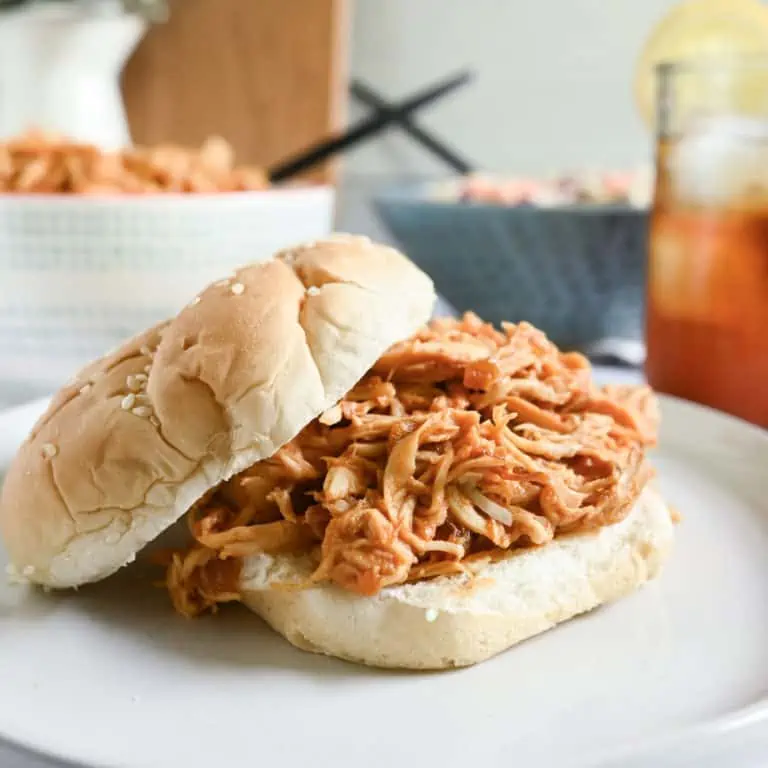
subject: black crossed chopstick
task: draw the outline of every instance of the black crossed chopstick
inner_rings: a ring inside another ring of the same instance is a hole
[[[473,167],[453,150],[449,148],[415,124],[411,117],[414,113],[470,81],[470,72],[463,72],[394,105],[387,102],[361,83],[352,83],[352,95],[375,108],[374,114],[363,119],[339,137],[324,140],[297,155],[282,162],[268,171],[271,182],[284,181],[323,161],[335,154],[343,151],[378,133],[396,122],[411,135],[460,173],[468,173]]]
[[[461,174],[467,174],[474,170],[472,165],[455,151],[423,129],[414,122],[410,113],[403,111],[401,106],[390,103],[378,95],[375,91],[358,80],[353,80],[350,87],[351,94],[363,103],[384,114],[392,114],[395,122],[412,137],[441,159],[454,170]]]

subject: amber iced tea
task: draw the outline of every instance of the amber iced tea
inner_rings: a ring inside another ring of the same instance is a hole
[[[651,227],[647,327],[648,341],[647,373],[650,383],[660,391],[706,404],[768,428],[768,118],[710,117],[698,120],[679,135],[659,140],[657,189]]]

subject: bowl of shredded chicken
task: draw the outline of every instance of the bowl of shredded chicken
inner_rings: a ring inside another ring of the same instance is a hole
[[[500,331],[469,313],[461,319],[441,319],[389,349],[351,391],[270,458],[241,473],[201,500],[189,513],[192,544],[167,554],[167,586],[177,611],[189,617],[239,598],[239,576],[244,558],[259,553],[306,553],[314,559],[314,571],[304,588],[326,583],[369,597],[392,585],[468,573],[517,549],[544,546],[558,536],[589,531],[619,522],[627,515],[652,474],[644,453],[656,440],[658,417],[656,400],[648,387],[597,387],[592,381],[590,363],[581,354],[560,352],[541,332],[527,324],[504,324]]]
[[[271,257],[273,253],[297,241],[309,241],[329,235],[333,225],[334,190],[327,185],[271,185],[263,169],[237,162],[233,148],[220,137],[211,137],[198,148],[165,145],[108,151],[57,136],[32,133],[0,142],[0,306],[0,396],[9,401],[47,394],[85,365],[145,328],[179,312],[189,299],[228,270]]]

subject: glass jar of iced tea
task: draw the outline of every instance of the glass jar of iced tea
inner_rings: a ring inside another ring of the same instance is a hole
[[[647,377],[656,390],[703,403],[768,428],[768,57],[664,65],[659,68],[657,178],[650,237],[647,325]]]

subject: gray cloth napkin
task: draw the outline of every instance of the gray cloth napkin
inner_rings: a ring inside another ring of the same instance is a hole
[[[433,312],[433,317],[443,317],[447,316],[454,317],[458,315],[457,310],[448,302],[445,299],[438,295]]]

